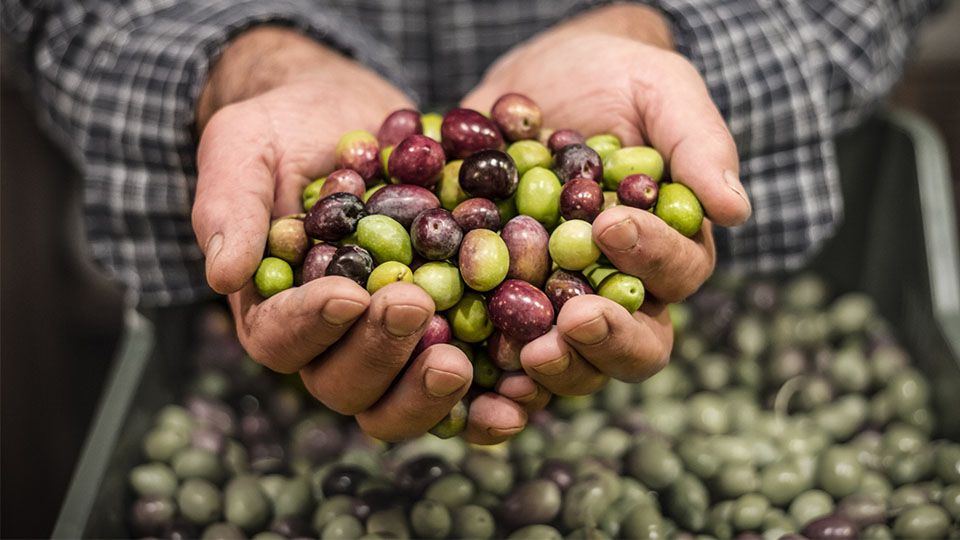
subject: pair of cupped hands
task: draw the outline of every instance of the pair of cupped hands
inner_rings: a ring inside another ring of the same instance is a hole
[[[396,283],[371,294],[349,279],[333,276],[315,280],[263,300],[251,280],[263,253],[271,218],[300,212],[300,193],[308,182],[332,170],[335,144],[343,133],[358,128],[375,132],[385,115],[399,108],[415,108],[407,96],[370,70],[293,31],[274,27],[258,27],[235,37],[212,70],[198,103],[198,182],[191,220],[206,260],[206,277],[213,290],[228,295],[241,343],[255,360],[280,373],[299,373],[308,391],[331,410],[354,416],[366,433],[389,442],[421,435],[442,419],[468,391],[474,370],[460,348],[438,344],[409,359],[435,308],[430,296],[412,284]],[[656,11],[639,5],[596,9],[548,30],[509,52],[490,68],[480,84],[461,104],[483,112],[503,93],[519,92],[539,103],[548,127],[576,129],[583,134],[614,133],[627,145],[652,144],[666,157],[671,178],[690,187],[702,202],[708,218],[697,236],[686,238],[649,212],[618,205],[603,212],[593,223],[594,240],[617,269],[641,278],[648,293],[642,308],[632,315],[612,301],[593,295],[572,298],[560,311],[555,328],[524,346],[520,355],[523,371],[504,375],[494,390],[472,400],[465,435],[470,442],[493,445],[523,429],[529,412],[545,406],[552,394],[579,395],[598,391],[610,377],[636,383],[658,372],[668,360],[674,338],[666,304],[684,299],[710,277],[716,260],[710,222],[729,227],[746,221],[752,210],[738,177],[738,157],[732,137],[694,66],[673,51],[668,26]]]

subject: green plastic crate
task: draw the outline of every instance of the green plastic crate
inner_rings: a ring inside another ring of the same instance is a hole
[[[960,440],[960,341],[960,266],[952,195],[945,148],[937,133],[923,120],[906,112],[896,111],[879,116],[839,142],[840,165],[847,205],[844,225],[810,267],[829,280],[836,292],[859,290],[871,295],[922,369],[931,375],[936,407],[942,416],[941,434]],[[129,536],[125,523],[128,502],[126,472],[140,461],[140,441],[150,426],[152,414],[161,406],[178,398],[179,381],[184,380],[191,310],[180,308],[143,314],[130,310],[126,317],[126,330],[120,351],[53,532],[53,538],[119,538]]]

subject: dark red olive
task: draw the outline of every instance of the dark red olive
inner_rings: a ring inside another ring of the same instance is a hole
[[[465,200],[455,207],[452,213],[454,218],[460,226],[464,233],[468,232],[475,229],[486,229],[497,231],[500,227],[500,214],[496,203],[488,199],[478,197]]]
[[[557,314],[559,313],[565,303],[571,298],[582,295],[595,293],[587,280],[579,273],[558,269],[548,278],[545,286],[544,291],[551,302]]]
[[[319,200],[333,194],[342,192],[351,193],[361,199],[366,190],[366,185],[364,179],[356,171],[349,169],[339,169],[332,172],[327,176],[319,193]]]
[[[341,192],[333,194],[319,201],[308,211],[304,220],[304,229],[311,238],[330,242],[338,241],[352,233],[356,230],[357,222],[366,215],[363,202],[356,195]]]
[[[463,232],[451,213],[443,208],[433,208],[422,212],[412,221],[410,228],[410,235],[413,248],[424,257],[430,260],[443,260],[451,258],[456,255],[464,236]]]
[[[490,361],[503,371],[518,371],[522,369],[520,358],[520,352],[524,343],[509,337],[496,329],[487,340],[487,350]]]
[[[464,160],[459,172],[459,182],[462,189],[473,197],[480,197],[495,200],[505,199],[513,195],[519,182],[518,172],[512,158],[504,152],[497,150],[483,150],[472,154]]]
[[[450,325],[446,318],[441,315],[435,314],[431,318],[424,333],[412,352],[411,357],[414,358],[429,347],[435,344],[451,343],[452,333]]]
[[[543,225],[530,216],[521,215],[513,218],[505,224],[501,232],[501,236],[509,252],[509,266],[507,277],[525,281],[537,287],[543,286],[551,267],[551,259],[549,254],[548,245],[550,237]]]
[[[620,204],[640,209],[647,210],[654,207],[658,199],[659,187],[656,181],[649,176],[644,174],[635,174],[627,176],[623,179],[617,188],[617,197]]]
[[[412,134],[396,145],[388,160],[388,170],[390,177],[402,184],[414,184],[431,190],[438,183],[445,163],[444,151],[439,143],[429,137],[418,134]]]
[[[383,122],[378,132],[377,138],[381,148],[396,145],[410,135],[422,133],[422,127],[421,116],[419,112],[411,109],[401,109],[390,113]]]
[[[330,244],[323,243],[314,245],[308,252],[303,261],[302,272],[302,283],[306,283],[315,279],[321,278],[326,274],[326,270],[334,254],[337,250],[337,246]]]
[[[387,185],[377,191],[369,198],[365,207],[366,213],[371,215],[378,214],[385,215],[399,222],[405,229],[409,229],[414,218],[424,210],[440,207],[440,202],[436,195],[421,186],[407,184]]]
[[[554,318],[554,312],[552,304],[543,292],[527,282],[515,279],[507,279],[498,287],[490,298],[488,304],[488,312],[493,325],[503,333],[518,340],[525,342],[530,341],[546,333],[551,328]]]
[[[582,144],[586,141],[582,134],[574,130],[568,129],[561,129],[553,132],[548,139],[547,146],[552,153],[556,153],[564,147],[573,144]]]
[[[601,158],[593,149],[581,143],[575,143],[564,146],[554,153],[554,170],[562,184],[575,178],[583,178],[600,182],[603,177],[603,167]]]
[[[844,516],[836,514],[832,514],[827,516],[819,518],[809,523],[802,529],[801,534],[806,537],[812,539],[837,540],[856,540],[859,536],[859,532],[856,526],[851,520]]]
[[[507,140],[512,141],[524,139],[536,139],[539,134],[542,123],[542,112],[538,105],[527,96],[516,93],[509,93],[502,96],[496,101],[491,109],[491,116],[494,121]]]
[[[500,149],[504,143],[502,136],[493,121],[476,111],[464,108],[455,108],[448,112],[444,117],[441,127],[441,135],[442,145],[449,159],[463,159],[481,150],[492,149]]]
[[[602,211],[604,200],[601,185],[592,179],[576,178],[565,183],[562,189],[560,197],[560,212],[562,217],[567,220],[579,219],[591,223]]]

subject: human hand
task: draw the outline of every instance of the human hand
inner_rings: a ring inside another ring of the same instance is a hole
[[[525,94],[538,103],[549,127],[575,129],[586,135],[615,133],[625,146],[647,144],[656,147],[667,161],[670,178],[691,188],[703,204],[707,216],[699,233],[688,239],[649,212],[618,205],[602,213],[593,223],[594,240],[617,269],[641,278],[648,294],[640,310],[632,315],[612,301],[593,295],[570,299],[558,315],[556,328],[525,346],[520,356],[525,371],[536,381],[557,394],[585,394],[597,390],[610,377],[635,383],[657,372],[667,363],[674,338],[666,304],[684,299],[699,288],[714,270],[715,258],[711,221],[724,226],[738,225],[748,218],[752,209],[738,178],[738,159],[734,141],[695,67],[673,51],[667,24],[655,10],[644,6],[615,6],[595,10],[544,33],[502,57],[488,72],[481,84],[463,101],[466,107],[488,111],[498,96],[510,92]]]
[[[334,169],[334,145],[343,133],[357,129],[375,130],[386,115],[394,110],[413,106],[403,94],[369,70],[291,30],[263,27],[245,32],[231,43],[213,70],[198,103],[197,122],[201,132],[198,154],[198,182],[192,218],[196,237],[205,254],[207,281],[215,291],[228,295],[241,343],[253,358],[279,373],[299,372],[307,389],[322,403],[340,413],[354,415],[366,433],[389,442],[423,434],[444,417],[471,386],[472,364],[458,348],[444,344],[431,347],[406,364],[435,309],[432,299],[415,285],[397,283],[370,294],[354,282],[339,276],[322,277],[263,300],[251,280],[263,255],[271,218],[300,212],[301,191],[309,181]],[[519,429],[527,419],[521,405],[496,394],[472,403],[469,432],[477,442],[494,442],[483,437]]]

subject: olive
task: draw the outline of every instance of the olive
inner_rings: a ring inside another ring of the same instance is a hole
[[[420,113],[414,110],[408,109],[401,109],[393,112],[385,118],[378,131],[377,138],[380,146],[384,147],[398,144],[402,140],[412,134],[419,134],[423,132],[423,128]]]
[[[458,258],[461,275],[465,283],[474,290],[483,292],[492,290],[506,278],[510,263],[510,254],[504,240],[495,232],[485,229],[474,229],[465,235],[461,244]]]
[[[387,185],[373,194],[367,201],[364,210],[366,214],[387,216],[398,222],[405,230],[409,229],[415,217],[426,210],[440,207],[440,200],[432,192],[421,186],[405,184]]]
[[[770,502],[766,498],[759,494],[753,493],[749,493],[741,496],[736,499],[731,510],[731,523],[736,530],[741,531],[755,530],[762,524],[763,518],[769,508]]]
[[[387,168],[390,178],[402,184],[413,184],[429,189],[433,189],[439,181],[445,164],[444,151],[440,144],[429,137],[419,134],[411,134],[398,143],[390,154],[387,163]]]
[[[357,172],[350,169],[338,169],[329,174],[323,183],[318,195],[318,200],[322,199],[335,193],[350,193],[360,198],[364,196],[367,187],[363,179]],[[289,261],[293,265],[297,261]]]
[[[426,499],[415,502],[410,513],[410,522],[413,532],[417,538],[432,539],[446,538],[452,527],[452,518],[446,506],[433,500]]]
[[[696,435],[692,435],[679,440],[676,449],[677,454],[681,459],[686,469],[697,476],[701,479],[709,479],[715,476],[721,468],[721,460],[712,452],[709,444],[703,436]]]
[[[515,279],[507,279],[496,289],[489,299],[487,309],[493,325],[507,336],[522,341],[530,341],[546,333],[551,327],[554,320],[554,313],[552,304],[543,292],[526,282]],[[472,234],[479,231],[471,231]]]
[[[519,175],[515,164],[507,153],[491,149],[479,151],[470,155],[464,159],[459,171],[459,185],[467,194],[473,197],[481,197],[494,200],[502,200],[511,197],[517,190],[519,182]],[[505,212],[501,212],[501,219]]]
[[[442,208],[435,208],[425,210],[416,216],[411,224],[409,238],[412,242],[413,247],[420,255],[429,260],[441,260],[448,259],[454,256],[460,248],[464,235],[459,225],[450,212]],[[403,243],[385,238],[384,240],[393,244]],[[400,231],[405,235],[405,231]]]
[[[453,510],[451,531],[453,538],[470,538],[480,540],[484,540],[493,538],[496,532],[496,524],[493,516],[487,509],[477,505],[468,504]]]
[[[960,483],[960,444],[947,442],[940,444],[936,451],[936,462],[935,466],[938,477],[945,483]]]
[[[451,110],[444,115],[441,127],[441,142],[449,159],[462,159],[488,149],[500,149],[504,144],[503,138],[493,121],[476,111],[464,108],[456,108]]]
[[[674,483],[680,476],[683,471],[682,461],[675,455],[665,443],[648,438],[639,442],[626,456],[626,467],[632,476],[647,486],[653,489],[662,489]]]
[[[828,374],[832,383],[841,390],[848,392],[864,392],[871,384],[869,367],[863,351],[853,347],[845,347],[835,354],[828,367]]]
[[[424,494],[424,498],[432,500],[443,504],[452,511],[466,504],[472,500],[476,491],[474,484],[470,479],[463,475],[458,473],[454,473],[440,478],[435,481],[429,486]]]
[[[485,452],[471,452],[464,460],[462,464],[462,470],[476,485],[479,490],[498,495],[503,495],[509,492],[513,484],[514,478],[514,472],[511,463]]]
[[[377,265],[389,261],[396,261],[408,266],[412,261],[411,237],[400,223],[386,215],[369,215],[360,219],[357,224],[357,238],[359,246],[367,250],[373,257]],[[447,212],[441,209],[432,209],[420,214],[419,218],[429,212]],[[418,247],[418,252],[424,253],[414,242],[414,247]],[[421,239],[418,235],[414,234],[413,239]],[[414,226],[412,231],[419,231],[418,227]],[[418,223],[415,218],[414,224]]]
[[[341,495],[337,495],[321,500],[312,517],[312,529],[318,533],[322,532],[328,523],[338,516],[350,514],[356,502],[352,497]]]
[[[129,482],[134,491],[140,496],[149,497],[173,497],[177,489],[177,476],[167,465],[160,463],[149,463],[136,466],[129,472]]]
[[[234,524],[230,523],[214,523],[205,528],[200,540],[236,540],[246,538],[244,532]]]
[[[369,517],[366,523],[366,532],[369,534],[379,534],[384,535],[388,538],[409,538],[409,523],[403,510],[399,507],[395,507],[390,509],[373,512]]]
[[[804,526],[801,533],[805,537],[813,539],[827,539],[856,540],[858,537],[858,530],[856,525],[849,519],[841,515],[834,514],[818,518]]]
[[[632,174],[645,174],[658,183],[663,175],[664,164],[662,156],[654,148],[639,146],[637,147],[624,147],[608,154],[603,163],[603,179],[604,189],[615,191],[623,179]]]
[[[158,427],[153,429],[144,437],[142,445],[144,456],[152,461],[165,462],[169,463],[177,453],[188,446],[190,442],[190,437],[189,432],[179,428],[174,429],[167,427]]]
[[[462,433],[466,426],[469,412],[467,404],[462,400],[456,403],[443,419],[430,430],[430,433],[442,439],[448,439]]]
[[[311,493],[311,487],[307,479],[301,477],[299,478],[291,478],[285,481],[277,494],[273,499],[274,517],[301,516],[305,514],[314,502]]]
[[[659,192],[659,184],[649,176],[644,174],[634,174],[626,177],[621,181],[616,190],[618,203],[623,205],[646,210],[652,209],[656,204]]]
[[[548,229],[552,229],[559,223],[562,186],[561,182],[555,174],[548,169],[540,167],[532,167],[520,179],[516,189],[515,202],[519,214],[530,216]]]
[[[775,505],[783,507],[787,505],[802,492],[810,487],[803,475],[796,465],[787,461],[780,461],[771,464],[763,469],[760,479],[760,492],[765,496]]]
[[[542,287],[551,269],[551,259],[547,248],[550,236],[542,224],[529,216],[521,215],[511,219],[503,226],[500,235],[508,251],[509,264],[507,274],[508,278],[519,279],[527,282],[537,287]]]
[[[557,529],[548,525],[537,524],[524,527],[516,530],[507,536],[507,540],[561,540],[564,538]]]
[[[474,229],[488,229],[494,231],[500,230],[500,217],[499,210],[496,204],[488,199],[480,198],[472,198],[460,202],[452,211],[452,215],[464,234]]]
[[[960,484],[953,484],[945,487],[942,493],[940,502],[944,509],[956,520],[960,519]]]
[[[683,474],[671,488],[667,495],[666,502],[666,508],[669,513],[683,529],[693,531],[701,531],[706,524],[710,498],[706,488],[701,481],[691,474]]]
[[[439,142],[441,141],[441,128],[443,120],[443,116],[437,113],[427,113],[421,115],[420,119],[422,127],[422,133]]]
[[[552,258],[560,268],[568,270],[582,270],[594,263],[602,254],[592,238],[592,226],[584,220],[569,220],[559,225],[550,236],[549,245],[549,251]]]
[[[713,480],[718,494],[722,497],[727,498],[736,498],[741,496],[758,490],[760,486],[760,479],[753,465],[746,463],[728,463],[721,467],[717,475]]]
[[[950,517],[944,509],[934,504],[923,504],[904,510],[895,520],[893,526],[893,533],[895,537],[900,538],[929,539],[945,537],[951,522]]]
[[[613,301],[625,308],[630,313],[634,313],[639,309],[643,302],[645,294],[644,287],[640,279],[634,276],[618,272],[603,280],[596,292],[601,296]]]
[[[449,464],[441,458],[433,455],[425,455],[411,460],[403,464],[398,471],[395,478],[395,483],[400,490],[414,496],[418,496],[436,479],[448,473],[451,469]]]
[[[133,504],[130,511],[129,522],[135,533],[144,536],[158,536],[163,534],[164,530],[172,524],[174,518],[177,514],[177,505],[168,497],[148,496],[137,499]]]
[[[573,144],[581,144],[585,142],[584,136],[575,130],[569,129],[559,129],[549,134],[546,144],[552,153],[556,153],[566,146]]]
[[[688,416],[691,427],[704,433],[711,434],[721,434],[729,431],[730,419],[726,407],[726,402],[716,394],[708,392],[701,392],[690,397],[688,401]]]
[[[355,495],[359,484],[368,477],[369,472],[359,467],[351,465],[338,465],[330,469],[323,480],[322,489],[324,496],[329,497],[336,495]]]
[[[424,289],[433,300],[437,311],[442,311],[453,307],[462,297],[464,289],[464,282],[457,267],[447,262],[439,261],[433,261],[424,264],[414,271],[414,283]]]
[[[518,174],[522,176],[529,170],[535,167],[551,168],[553,159],[549,149],[543,144],[535,140],[519,140],[511,144],[507,149],[507,153],[514,161],[518,170]]]
[[[888,501],[889,508],[891,515],[898,515],[903,511],[909,508],[930,502],[927,494],[917,486],[913,485],[909,485],[899,487],[890,494]]]
[[[324,176],[309,183],[304,189],[302,193],[302,200],[304,213],[308,211],[321,199],[320,194],[322,187],[326,180]]]
[[[343,514],[335,517],[328,522],[321,532],[320,537],[323,540],[355,540],[360,538],[364,532],[363,524],[354,516]]]
[[[338,241],[346,237],[355,231],[359,220],[366,215],[362,200],[354,194],[341,192],[330,195],[318,201],[307,213],[304,219],[304,227],[307,234],[314,239],[330,242]]]
[[[836,508],[836,513],[845,516],[857,525],[861,529],[870,525],[886,523],[887,506],[885,499],[867,494],[852,494],[841,499]]]
[[[797,496],[789,505],[788,512],[797,524],[803,526],[821,517],[831,514],[834,510],[834,502],[832,497],[824,491],[818,490],[809,490]]]
[[[644,505],[639,505],[626,515],[621,525],[621,532],[623,537],[639,539],[663,539],[668,537],[663,517],[656,508]]]
[[[893,532],[888,526],[881,524],[872,525],[865,528],[861,531],[860,538],[863,540],[894,540]]]
[[[497,330],[495,330],[490,336],[487,341],[487,352],[492,362],[503,371],[517,371],[521,369],[520,356],[520,352],[524,343],[508,336]]]
[[[535,139],[539,134],[542,123],[542,112],[538,105],[527,96],[516,93],[509,93],[498,98],[491,109],[491,117],[507,140],[516,141],[523,139]]]
[[[193,478],[201,478],[215,483],[221,480],[225,472],[218,456],[209,450],[198,448],[185,448],[176,454],[172,461],[172,467],[177,476],[182,479]]]
[[[372,184],[377,178],[380,172],[379,153],[379,143],[374,135],[366,131],[356,130],[344,134],[337,143],[335,150],[335,157],[337,168],[351,169],[360,174],[367,183]]]
[[[183,516],[193,523],[199,525],[206,525],[219,519],[222,511],[222,504],[220,491],[208,481],[200,479],[187,479],[180,488],[177,497],[178,505]]]
[[[375,267],[368,277],[366,285],[367,291],[371,294],[390,284],[398,282],[413,283],[413,271],[406,265],[397,261],[387,261]]]
[[[612,134],[597,134],[586,139],[585,144],[596,152],[603,161],[612,152],[621,148],[622,146],[621,142],[618,137]]]
[[[228,522],[235,525],[248,532],[257,530],[265,525],[270,515],[270,501],[261,488],[259,483],[254,477],[241,476],[235,478],[225,487],[223,499],[223,509],[224,516]]]
[[[521,527],[526,525],[550,523],[560,512],[562,500],[560,489],[555,483],[544,479],[534,479],[519,485],[503,499],[499,512],[500,516],[510,528]]]
[[[359,284],[361,287],[365,287],[368,278],[374,267],[374,260],[370,253],[365,249],[359,246],[353,245],[343,245],[336,250],[326,270],[326,275],[333,276],[342,276],[352,280]]]

